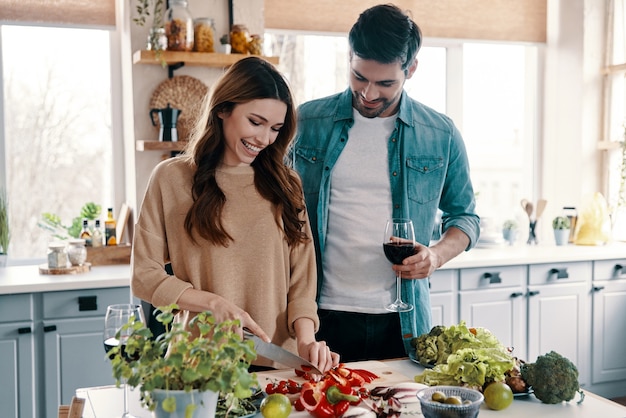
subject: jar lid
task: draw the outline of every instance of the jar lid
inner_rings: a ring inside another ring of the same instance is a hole
[[[60,249],[65,248],[66,244],[64,242],[60,241],[53,241],[48,244],[48,248],[51,249]]]

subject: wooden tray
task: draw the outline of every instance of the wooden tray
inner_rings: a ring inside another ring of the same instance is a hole
[[[61,275],[83,273],[88,272],[91,268],[91,264],[87,262],[80,266],[74,266],[68,265],[67,267],[55,268],[49,268],[47,264],[41,264],[39,267],[39,274],[56,275]]]
[[[87,262],[94,266],[104,265],[125,264],[130,264],[131,252],[132,245],[128,244],[122,244],[114,246],[87,247]]]

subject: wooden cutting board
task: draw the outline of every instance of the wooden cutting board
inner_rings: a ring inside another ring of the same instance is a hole
[[[363,361],[361,362],[353,362],[346,364],[346,368],[353,369],[363,369],[376,374],[379,377],[365,387],[388,386],[396,383],[413,381],[413,376],[404,376],[381,361]],[[261,372],[256,372],[259,384],[263,389],[270,382],[290,379],[300,383],[306,382],[303,378],[296,376],[294,369],[280,369],[280,370]]]
[[[363,386],[370,389],[380,386],[392,386],[399,383],[408,382],[413,382],[414,372],[409,372],[410,376],[406,376],[394,369],[384,362],[377,361],[348,362],[345,367],[351,369],[363,369],[374,373],[379,377],[372,382]],[[262,372],[257,372],[257,379],[261,388],[264,389],[268,383],[273,382],[290,379],[299,383],[306,382],[303,378],[296,376],[294,369],[283,369],[279,370]],[[412,403],[403,404],[402,412],[401,416],[423,417],[420,410],[419,401]],[[313,418],[307,411],[299,412],[294,409],[290,415],[290,418]]]

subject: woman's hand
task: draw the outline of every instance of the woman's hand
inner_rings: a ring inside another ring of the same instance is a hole
[[[216,322],[223,322],[227,320],[239,320],[240,326],[235,330],[243,339],[243,327],[247,328],[250,332],[256,335],[266,342],[271,342],[271,340],[261,327],[257,324],[247,312],[220,296],[210,292],[193,289],[187,289],[180,297],[177,303],[181,309],[193,312],[202,312],[208,310],[212,312]]]
[[[299,340],[298,345],[298,352],[301,357],[307,360],[319,369],[323,373],[338,365],[340,357],[339,354],[332,352],[324,341],[300,342]]]
[[[302,317],[297,319],[294,323],[294,328],[296,332],[298,350],[298,354],[303,358],[307,360],[318,368],[323,373],[338,365],[340,358],[338,354],[331,351],[324,341],[316,341],[315,336],[314,323],[311,319]]]

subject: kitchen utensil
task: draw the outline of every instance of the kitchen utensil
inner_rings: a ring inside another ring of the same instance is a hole
[[[323,373],[316,367],[308,361],[275,344],[265,342],[257,336],[245,330],[244,331],[244,338],[253,341],[255,350],[258,355],[266,358],[285,366],[307,372],[311,372],[322,375]]]
[[[547,200],[543,199],[539,199],[537,203],[536,210],[536,220],[538,220],[544,211],[547,204]]]
[[[149,113],[150,115],[151,121],[154,126],[160,126],[159,133],[159,140],[162,141],[174,142],[178,141],[177,122],[179,117],[182,112],[180,109],[172,108],[169,102],[166,108],[159,109],[155,108],[151,109]],[[159,125],[155,122],[154,115],[158,115]]]
[[[522,199],[521,201],[521,205],[524,211],[527,215],[529,219],[530,221],[532,217],[533,208],[534,210],[532,203],[530,202],[526,199]]]

